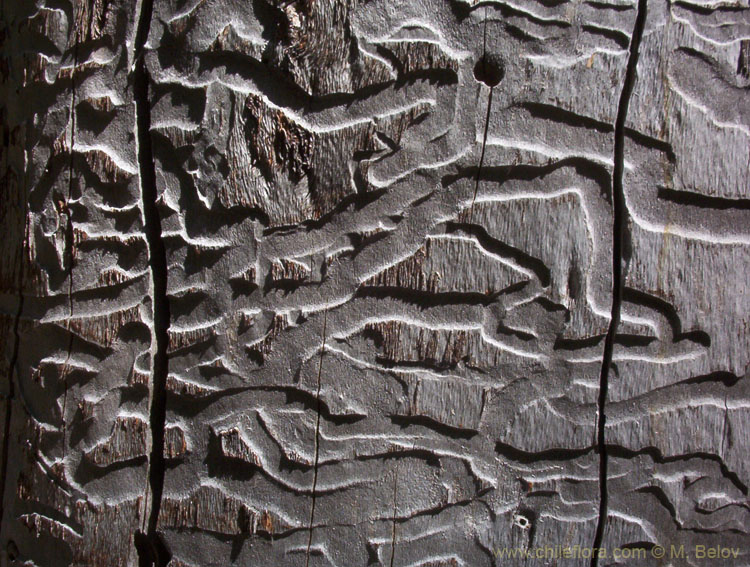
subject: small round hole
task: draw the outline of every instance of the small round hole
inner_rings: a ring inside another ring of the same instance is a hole
[[[530,527],[530,522],[528,518],[526,516],[519,514],[514,518],[514,522],[518,527],[522,529],[526,529]]]
[[[501,63],[486,55],[477,61],[474,67],[474,76],[476,80],[483,83],[491,88],[500,83],[504,76],[504,70]]]

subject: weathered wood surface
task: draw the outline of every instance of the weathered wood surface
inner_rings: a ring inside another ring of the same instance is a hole
[[[3,171],[0,337],[3,342],[3,492],[0,551],[3,565],[146,565],[401,566],[588,565],[588,556],[503,558],[502,551],[601,547],[609,553],[592,565],[750,565],[750,335],[747,275],[750,265],[750,8],[747,1],[565,0],[299,0],[295,2],[211,0],[5,0],[2,6]],[[736,550],[737,558],[697,558],[695,545]],[[640,559],[615,558],[620,548],[644,548]]]

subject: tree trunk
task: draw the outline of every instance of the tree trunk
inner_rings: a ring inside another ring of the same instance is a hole
[[[1,564],[32,566],[293,566],[694,565],[746,565],[750,558],[750,376],[750,156],[750,9],[746,2],[639,0],[292,0],[4,0],[2,4],[2,229],[0,334],[3,350]]]

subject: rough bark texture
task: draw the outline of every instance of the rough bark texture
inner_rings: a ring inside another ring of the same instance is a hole
[[[750,9],[747,0],[295,0],[3,0],[0,72],[3,119],[0,282],[2,481],[1,565],[427,567],[517,565],[750,565],[750,293]],[[700,557],[701,545],[730,555]]]

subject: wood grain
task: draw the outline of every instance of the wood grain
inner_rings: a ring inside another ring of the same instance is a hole
[[[749,378],[750,154],[750,6],[743,2],[636,0],[292,0],[140,0],[6,0],[2,6],[3,170],[0,313],[3,442],[0,564],[21,566],[290,566],[747,565],[750,552]],[[731,550],[729,557],[700,557],[699,547]]]

